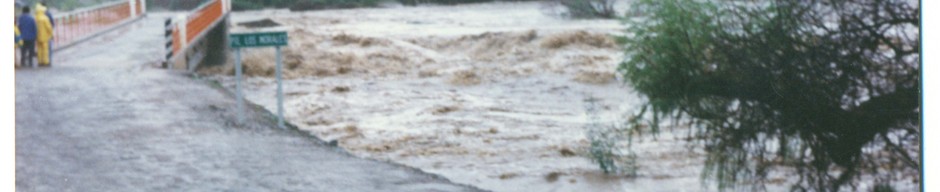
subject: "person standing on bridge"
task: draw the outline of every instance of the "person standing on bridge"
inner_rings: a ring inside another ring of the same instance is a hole
[[[15,45],[14,49],[16,49],[22,46],[22,41],[20,36],[20,32],[17,26],[15,25],[14,24],[15,32],[15,39],[14,43]],[[17,53],[14,53],[15,61],[15,65],[19,65],[19,58]]]
[[[49,19],[54,33],[56,25],[55,22],[53,15],[52,16],[51,11],[46,4],[45,1],[41,1],[40,3],[39,1],[39,5],[44,7],[48,10],[45,11],[45,14]],[[50,61],[52,61],[53,53],[52,48],[53,50],[54,43],[53,45],[53,41],[50,40],[49,43],[49,57]]]
[[[15,26],[15,48],[22,46],[23,41],[22,43],[20,32],[17,26],[15,24],[14,28]]]
[[[54,29],[55,25],[55,23],[53,15],[52,16],[51,11],[48,7],[44,1],[40,2],[39,2],[37,6],[41,6],[47,9],[46,10],[45,12],[44,12],[47,17],[50,18],[50,22]]]
[[[37,4],[36,9],[37,9],[34,15],[36,26],[37,32],[37,36],[36,38],[37,42],[36,51],[38,54],[39,66],[44,66],[48,67],[51,64],[49,56],[50,46],[49,42],[53,37],[53,31],[50,19],[45,15],[46,7]]]
[[[16,27],[21,32],[20,37],[23,42],[20,51],[21,52],[20,63],[21,66],[32,66],[33,57],[36,56],[35,47],[35,41],[37,37],[37,28],[35,20],[30,14],[30,10],[28,6],[22,7],[22,13],[17,20]]]

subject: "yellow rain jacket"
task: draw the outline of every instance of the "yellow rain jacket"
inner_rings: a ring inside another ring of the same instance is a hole
[[[53,37],[53,30],[50,18],[47,17],[45,13],[47,8],[43,6],[36,4],[36,10],[34,16],[36,22],[37,28],[37,36],[36,49],[38,60],[41,65],[50,64],[49,52],[50,52],[49,42]]]
[[[45,13],[47,9],[46,7],[39,5],[38,4],[34,15],[37,25],[37,41],[49,41],[53,36],[53,29],[51,23],[51,19],[47,17]]]
[[[16,25],[14,26],[15,30],[15,35],[16,39],[15,46],[17,47],[22,46],[23,42],[20,38],[20,32],[17,26]]]

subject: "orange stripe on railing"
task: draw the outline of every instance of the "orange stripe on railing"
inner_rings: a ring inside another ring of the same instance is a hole
[[[92,35],[119,23],[131,18],[131,6],[129,0],[122,3],[116,3],[112,5],[102,5],[105,7],[90,8],[90,10],[82,10],[69,13],[65,13],[59,17],[53,18],[56,24],[55,28],[54,41],[60,45],[68,44],[85,37]],[[134,0],[138,2],[135,6],[138,14],[143,14],[142,0]]]
[[[179,29],[174,28],[172,32],[172,49],[173,55],[176,55],[181,48],[181,43],[179,33]]]
[[[185,21],[174,21],[177,22],[184,22],[185,30],[185,34],[175,23],[170,27],[172,28],[171,37],[172,44],[170,50],[171,51],[170,55],[177,55],[191,44],[198,40],[198,36],[205,33],[210,29],[211,25],[220,19],[225,13],[225,8],[224,1],[220,0],[213,0],[202,5],[187,16]],[[182,45],[184,41],[186,45]]]
[[[197,35],[201,34],[203,31],[207,30],[210,25],[223,15],[223,7],[221,1],[214,1],[213,3],[207,6],[195,13],[188,19],[186,35],[188,43],[195,39]]]

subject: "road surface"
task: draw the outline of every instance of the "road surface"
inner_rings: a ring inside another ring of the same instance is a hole
[[[52,68],[22,68],[16,70],[16,191],[478,191],[472,187],[454,184],[442,177],[425,173],[413,168],[371,160],[359,159],[295,130],[278,129],[270,114],[254,106],[247,123],[236,123],[234,97],[212,83],[190,77],[183,73],[154,68],[161,59],[163,19],[171,15],[151,14],[148,18],[78,46],[55,53],[55,60]]]

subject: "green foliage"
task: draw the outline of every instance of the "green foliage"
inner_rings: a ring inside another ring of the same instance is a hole
[[[626,124],[603,125],[598,115],[596,98],[590,98],[586,100],[586,110],[589,122],[586,126],[587,136],[590,143],[589,149],[590,157],[594,163],[597,163],[601,170],[606,174],[623,174],[635,176],[637,171],[637,156],[630,146],[632,144],[631,138],[627,136],[632,129],[622,126]],[[622,143],[625,139],[628,143]]]
[[[209,1],[210,0],[147,0],[147,9],[151,11],[167,11],[165,10],[174,11],[188,11],[192,10]]]
[[[771,168],[782,166],[795,167],[800,177],[795,190],[835,191],[857,179],[860,174],[900,174],[904,172],[919,172],[919,159],[912,157],[912,149],[916,150],[919,144],[920,90],[919,18],[917,5],[908,2],[867,0],[851,1],[766,0],[762,1],[638,0],[632,7],[647,15],[627,19],[629,36],[623,39],[627,58],[618,68],[630,84],[648,100],[633,127],[648,125],[654,131],[659,128],[660,120],[666,118],[692,125],[708,153],[703,177],[717,181],[719,189],[735,188],[739,182],[761,184]],[[890,171],[879,170],[879,162],[893,162]]]
[[[309,10],[330,9],[345,8],[368,7],[372,7],[377,6],[379,0],[233,0],[233,9],[238,10],[250,10],[268,8],[288,8],[291,10]]]
[[[250,10],[268,8],[289,8],[292,10],[308,10],[331,9],[357,8],[360,7],[376,7],[380,1],[378,0],[233,0],[233,9],[238,10]],[[492,2],[496,0],[396,0],[404,5],[434,4],[447,5],[474,3]],[[530,0],[505,0],[508,1],[532,1]]]
[[[400,2],[405,5],[410,5],[412,6],[422,4],[432,4],[453,5],[458,4],[475,3],[492,2],[495,0],[397,0]]]
[[[232,9],[237,11],[244,10],[252,10],[261,9],[265,8],[265,5],[258,1],[244,0],[233,0],[232,3]]]

